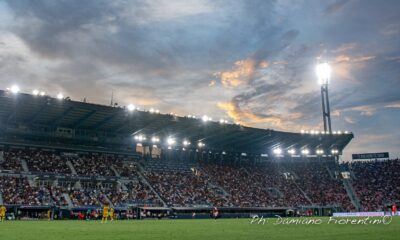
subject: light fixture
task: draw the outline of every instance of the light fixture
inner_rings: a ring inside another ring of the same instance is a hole
[[[281,155],[282,153],[282,149],[280,148],[275,148],[273,151],[274,154],[277,155]]]
[[[15,94],[19,93],[20,91],[20,89],[18,85],[12,85],[10,89],[11,92]]]
[[[331,74],[332,70],[330,65],[327,63],[321,63],[323,64],[318,64],[316,67],[316,72],[318,80],[318,82],[320,85],[329,84],[330,78],[331,78]]]
[[[308,155],[310,153],[308,149],[304,149],[301,151],[303,155]]]
[[[129,104],[127,107],[128,110],[130,111],[134,111],[135,110],[135,106],[133,104]]]

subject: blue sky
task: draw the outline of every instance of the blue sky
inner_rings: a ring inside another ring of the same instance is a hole
[[[306,0],[261,1],[193,0],[178,1],[156,0],[152,1],[104,0],[34,1],[11,0],[0,2],[0,88],[4,89],[15,83],[21,86],[22,91],[29,92],[36,87],[50,94],[61,92],[76,100],[86,99],[90,102],[109,104],[112,90],[117,102],[121,105],[132,103],[144,109],[157,108],[166,113],[174,112],[180,115],[208,115],[216,119],[223,118],[250,126],[288,131],[321,130],[322,126],[320,91],[315,74],[315,66],[318,62],[327,61],[332,65],[333,71],[330,93],[333,130],[354,131],[355,138],[345,152],[345,159],[352,153],[389,151],[393,157],[400,156],[400,125],[398,121],[400,114],[400,2],[395,0],[338,0],[328,1]]]

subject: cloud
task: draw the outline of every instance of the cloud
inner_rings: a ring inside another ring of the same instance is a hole
[[[245,84],[249,82],[254,75],[256,70],[255,61],[252,59],[244,59],[246,60],[242,60],[235,62],[234,67],[232,70],[224,71],[220,73],[216,73],[215,75],[219,77],[223,86],[228,87],[237,87]]]
[[[328,6],[325,10],[325,14],[332,14],[337,12],[343,9],[345,6],[349,1],[350,0],[338,0]]]
[[[347,123],[354,124],[356,123],[356,120],[350,117],[345,117],[344,119]]]
[[[365,116],[373,116],[375,114],[376,110],[376,108],[372,106],[368,105],[364,105],[362,106],[358,106],[350,108],[349,110],[354,111],[360,112],[360,115]]]
[[[354,42],[350,43],[348,43],[342,44],[338,47],[335,49],[331,51],[334,53],[341,53],[350,51],[355,49],[356,48],[358,44]]]
[[[386,105],[385,104],[385,108],[400,108],[400,101],[396,101],[398,102],[393,102]]]

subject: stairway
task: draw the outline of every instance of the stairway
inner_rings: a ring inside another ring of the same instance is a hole
[[[293,180],[292,180],[293,182],[303,195],[311,205],[315,205],[314,204],[307,194],[303,191],[297,183]]]
[[[358,197],[359,196],[356,196],[355,192],[349,179],[342,179],[343,184],[348,195],[352,203],[358,212],[359,210],[360,212],[361,206],[360,201]]]
[[[111,165],[110,168],[115,174],[117,177],[121,177],[121,176],[118,171],[117,171],[113,165]]]
[[[0,194],[0,205],[3,205],[3,199],[1,191]]]
[[[68,207],[71,208],[73,207],[73,205],[72,201],[67,193],[64,193],[62,194],[63,196],[66,200],[68,204]]]
[[[23,169],[24,172],[29,172],[29,169],[27,163],[25,159],[20,159],[21,165]]]
[[[2,151],[0,151],[0,163],[4,161],[4,152]]]
[[[329,174],[331,178],[332,179],[336,179],[335,176],[335,175],[332,171],[328,166],[325,166],[325,167]]]
[[[143,175],[142,173],[143,169],[141,165],[137,163],[138,171],[137,171],[139,179],[149,187],[152,191],[153,192],[154,192],[157,197],[162,203],[164,207],[168,207],[167,206],[166,202],[162,199],[158,192],[156,192],[152,186]]]
[[[66,163],[67,165],[70,169],[73,175],[78,175],[71,161],[69,160],[67,160]]]
[[[104,197],[108,202],[110,207],[114,208],[114,206],[112,202],[108,197],[106,194],[102,193]]]

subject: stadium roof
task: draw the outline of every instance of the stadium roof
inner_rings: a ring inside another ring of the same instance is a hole
[[[152,113],[145,111],[130,111],[122,107],[115,107],[62,99],[53,98],[48,96],[38,96],[22,93],[15,94],[8,91],[0,90],[0,124],[6,126],[10,124],[39,125],[98,131],[104,131],[121,136],[128,137],[135,134],[142,134],[148,137],[157,136],[163,141],[170,136],[176,138],[178,142],[186,138],[194,144],[198,141],[204,142],[208,148],[230,151],[260,153],[266,153],[277,147],[284,149],[292,148],[298,149],[307,148],[311,150],[318,148],[327,149],[337,148],[340,152],[353,138],[353,133],[332,135],[320,134],[306,134],[285,132],[247,127],[234,124],[222,124],[218,122],[205,122],[200,119],[196,119],[165,114]]]

